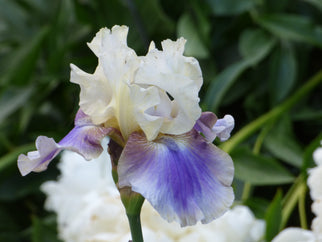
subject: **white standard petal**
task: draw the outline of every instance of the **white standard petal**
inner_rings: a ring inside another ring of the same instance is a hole
[[[142,58],[142,63],[135,76],[134,83],[143,86],[150,85],[158,87],[161,91],[169,96],[161,102],[171,103],[171,106],[160,103],[160,106],[168,106],[169,111],[163,116],[158,116],[163,118],[163,122],[161,127],[155,126],[151,122],[151,128],[163,133],[172,134],[181,134],[191,130],[197,120],[200,116],[201,112],[199,105],[199,100],[198,93],[202,84],[202,73],[198,61],[191,57],[187,57],[183,56],[185,40],[181,38],[176,41],[167,40],[162,42],[163,51],[155,49],[153,43],[150,47],[148,54]],[[142,115],[141,117],[137,117],[137,119],[142,119]],[[139,123],[140,126],[146,124]]]
[[[93,123],[96,124],[101,124],[107,121],[112,119],[115,115],[115,99],[112,87],[110,82],[106,78],[100,65],[95,70],[94,74],[89,74],[83,71],[76,66],[71,63],[71,76],[70,80],[71,82],[79,84],[81,89],[80,94],[80,100],[79,104],[81,108],[86,114],[90,116]]]
[[[79,84],[81,88],[80,101],[80,106],[84,113],[90,116],[94,124],[104,124],[105,126],[112,127],[119,129],[125,139],[129,134],[138,129],[138,125],[136,120],[133,115],[133,102],[130,98],[130,92],[129,85],[132,81],[134,75],[140,63],[140,59],[132,49],[128,47],[126,41],[128,30],[127,26],[114,26],[111,30],[104,28],[99,31],[94,38],[88,45],[98,58],[99,62],[98,66],[94,74],[89,74],[72,65],[71,78],[71,82]]]
[[[169,116],[171,111],[171,102],[168,98],[167,93],[163,92],[158,88],[154,86],[149,86],[148,88],[144,88],[134,84],[131,87],[131,99],[135,103],[134,108],[134,114],[138,123],[145,134],[148,140],[152,140],[156,138],[163,123],[165,116]]]

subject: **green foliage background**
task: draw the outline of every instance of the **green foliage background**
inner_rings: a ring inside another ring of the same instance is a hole
[[[69,82],[69,64],[73,63],[88,72],[93,72],[97,64],[96,58],[86,45],[100,28],[105,26],[109,28],[116,24],[130,26],[128,44],[139,54],[145,54],[150,41],[154,40],[159,48],[163,39],[174,39],[183,36],[188,40],[185,55],[194,56],[199,60],[204,76],[204,85],[200,93],[202,109],[214,111],[220,118],[227,112],[235,117],[236,126],[231,140],[221,146],[230,153],[235,163],[236,172],[234,184],[237,202],[249,205],[258,218],[264,218],[267,222],[266,241],[270,240],[285,226],[296,226],[309,227],[312,216],[310,208],[311,203],[306,186],[307,168],[313,166],[312,153],[322,138],[322,72],[322,2],[318,0],[158,0],[52,0],[0,0],[0,241],[57,241],[55,216],[43,210],[44,195],[39,191],[39,185],[46,180],[55,179],[58,173],[54,161],[46,172],[21,177],[16,166],[17,155],[35,149],[34,141],[38,135],[51,136],[58,142],[73,126],[73,119],[78,107],[79,86]]]

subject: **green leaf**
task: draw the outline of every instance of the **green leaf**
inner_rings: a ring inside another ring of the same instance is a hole
[[[271,101],[272,105],[274,106],[284,100],[288,95],[294,86],[296,80],[297,72],[297,65],[296,60],[292,46],[283,43],[280,47],[275,50],[271,58],[270,62],[269,77]]]
[[[0,0],[0,18],[3,23],[4,23],[11,29],[21,30],[21,31],[25,32],[24,28],[27,21],[27,12],[23,11],[19,6],[16,1],[14,1]]]
[[[254,197],[252,196],[247,199],[247,201],[243,204],[249,207],[253,212],[256,218],[260,219],[264,219],[265,217],[266,212],[268,207],[270,203],[271,202],[266,200],[266,199],[258,197]]]
[[[33,215],[32,220],[32,232],[31,236],[32,238],[31,242],[57,242],[61,241],[57,238],[57,233],[55,220],[54,216],[53,218],[49,217],[45,219],[41,219]]]
[[[226,93],[229,89],[234,83],[241,74],[248,68],[260,62],[264,58],[265,58],[275,44],[276,40],[261,30],[246,30],[242,35],[240,41],[239,47],[242,55],[244,59],[233,64],[229,66],[225,69],[213,80],[205,97],[205,102],[208,106],[210,110],[216,111],[221,101]]]
[[[288,7],[289,3],[292,0],[270,0],[268,1],[263,1],[264,6],[263,7],[266,11],[267,12],[281,12],[283,11]]]
[[[31,144],[29,144],[21,146],[16,148],[11,152],[0,158],[0,172],[7,168],[8,167],[14,164],[16,164],[17,160],[17,158],[19,155],[20,154],[25,153],[35,148],[35,144],[33,143]]]
[[[318,120],[322,120],[322,110],[317,110],[311,107],[304,107],[302,108],[292,115],[294,121],[307,121]]]
[[[147,32],[152,33],[156,32],[161,33],[165,33],[168,35],[174,31],[175,27],[175,23],[167,16],[163,10],[159,0],[151,0],[147,1],[143,0],[135,0],[136,4],[137,4],[136,8],[140,14],[140,17],[142,17],[142,20],[145,20],[146,25],[143,26],[147,29]],[[134,16],[137,17],[138,19],[138,16]],[[131,1],[126,1],[129,2]]]
[[[215,111],[218,107],[221,101],[226,93],[240,75],[246,70],[249,65],[249,61],[243,60],[229,66],[218,75],[212,82],[205,96],[204,100],[209,110],[213,110]]]
[[[266,29],[270,31],[275,35],[282,39],[304,42],[315,45],[321,48],[322,46],[322,27],[318,26],[309,19],[305,17],[296,15],[288,14],[271,14],[267,15],[263,15],[258,17],[255,17],[255,21],[260,25]]]
[[[19,88],[9,88],[2,93],[0,93],[2,97],[0,99],[0,105],[1,109],[0,116],[0,123],[19,108],[26,104],[26,102],[30,97],[34,90],[34,86],[25,86],[27,87]]]
[[[197,58],[206,58],[210,55],[208,50],[202,41],[199,34],[198,28],[189,14],[183,14],[179,20],[177,30],[177,35],[181,37],[183,37],[188,40],[187,41],[185,48],[185,55],[189,56],[193,56]]]
[[[322,11],[322,1],[320,0],[303,0],[311,4],[316,7],[321,11]]]
[[[48,33],[48,27],[44,27],[34,36],[33,36],[31,40],[26,40],[26,44],[23,44],[16,52],[12,53],[12,57],[8,60],[7,69],[2,80],[2,84],[14,83],[19,85],[24,84],[28,81],[35,68],[40,51],[44,40]]]
[[[272,240],[278,233],[280,229],[282,217],[282,191],[278,190],[272,202],[268,208],[266,214],[265,213],[266,229],[266,233],[265,235],[266,241],[272,241]]]
[[[207,1],[211,8],[214,15],[237,15],[251,9],[255,6],[255,0],[241,0],[243,1],[237,0],[207,0]]]
[[[302,171],[306,173],[308,168],[310,168],[316,166],[316,161],[313,160],[313,154],[315,150],[319,147],[321,147],[322,135],[322,131],[309,145],[305,148],[303,158],[303,162]]]
[[[250,183],[254,185],[273,185],[291,183],[294,179],[293,175],[286,169],[275,160],[271,158],[264,157],[259,155],[254,155],[249,149],[245,148],[240,148],[233,151],[231,155],[234,162],[235,168],[235,176],[239,179]]]
[[[239,50],[243,58],[247,60],[253,64],[253,65],[258,63],[259,61],[263,59],[272,48],[275,43],[275,39],[264,31],[260,29],[246,29],[241,35],[241,37],[239,41]]]
[[[278,158],[284,161],[293,166],[300,168],[302,165],[302,158],[303,152],[299,144],[295,141],[295,136],[292,130],[290,121],[284,118],[278,123],[274,126],[266,137],[264,141],[264,145],[266,149],[267,149]]]

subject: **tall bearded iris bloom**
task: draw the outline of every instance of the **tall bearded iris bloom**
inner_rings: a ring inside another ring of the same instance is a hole
[[[102,150],[100,142],[105,135],[110,137],[109,149],[117,172],[119,189],[126,187],[146,198],[162,217],[169,221],[178,221],[182,226],[193,225],[198,221],[207,223],[220,216],[231,206],[234,197],[231,185],[234,171],[231,157],[211,143],[217,136],[223,141],[229,138],[235,120],[229,115],[219,120],[213,113],[207,112],[201,113],[198,94],[203,82],[201,70],[198,62],[195,58],[183,56],[185,41],[182,37],[176,41],[166,40],[162,42],[162,50],[158,50],[152,41],[146,56],[137,56],[134,50],[127,46],[128,27],[124,26],[115,26],[110,30],[103,27],[88,45],[98,59],[98,66],[93,74],[89,74],[71,64],[71,82],[80,84],[80,108],[75,119],[75,127],[57,144],[53,139],[41,136],[36,139],[37,151],[30,152],[26,155],[19,155],[18,166],[23,176],[33,171],[39,172],[46,169],[50,161],[63,149],[75,151],[88,160],[98,157]]]

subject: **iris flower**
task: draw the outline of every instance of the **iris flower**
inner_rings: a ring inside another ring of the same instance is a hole
[[[183,56],[185,41],[182,37],[176,41],[166,40],[162,42],[162,50],[157,49],[152,41],[146,56],[137,56],[134,50],[127,46],[128,27],[124,26],[115,26],[110,30],[103,27],[88,45],[98,59],[98,66],[93,74],[89,74],[71,64],[71,82],[80,84],[80,108],[76,115],[74,128],[57,144],[51,137],[39,136],[36,141],[37,150],[18,157],[18,166],[22,175],[26,175],[32,171],[37,172],[45,170],[50,162],[63,149],[71,150],[78,153],[88,160],[98,157],[102,151],[101,140],[106,136],[110,137],[110,153],[117,153],[118,188],[128,187],[148,200],[164,219],[170,222],[177,221],[181,226],[194,225],[199,221],[207,223],[224,214],[232,204],[234,197],[231,185],[234,171],[233,163],[229,155],[211,143],[217,137],[223,141],[228,139],[234,126],[234,119],[228,114],[222,119],[217,119],[216,115],[210,112],[201,112],[198,94],[203,82],[201,70],[197,59]],[[120,148],[113,151],[116,146]]]

